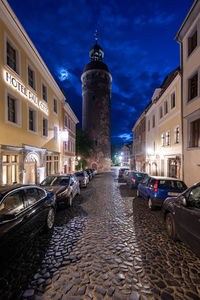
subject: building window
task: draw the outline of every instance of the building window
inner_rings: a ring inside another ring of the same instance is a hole
[[[175,144],[178,144],[180,141],[180,132],[179,127],[178,125],[175,129],[174,136],[174,140]]]
[[[161,146],[164,147],[165,145],[165,134],[163,132],[161,135]]]
[[[48,176],[52,174],[52,157],[50,156],[46,156],[46,175]]]
[[[188,56],[190,55],[197,46],[197,30],[194,30],[196,31],[192,33],[192,34],[188,39]]]
[[[164,103],[164,114],[166,115],[168,112],[168,101],[167,99]]]
[[[153,115],[152,122],[152,128],[155,128],[155,115]]]
[[[43,118],[43,126],[42,131],[43,129],[42,133],[43,131],[43,136],[46,137],[48,137],[48,118],[47,120],[44,116]]]
[[[175,108],[176,104],[175,92],[174,91],[171,95],[171,109]]]
[[[32,107],[28,107],[28,128],[30,131],[37,132],[37,114],[36,109],[35,111]]]
[[[18,124],[17,123],[17,99],[9,95],[8,94],[7,100],[8,116],[8,121],[14,123]]]
[[[150,120],[148,120],[148,131],[150,131]]]
[[[54,174],[60,173],[59,172],[59,156],[54,156]]]
[[[14,71],[19,74],[19,51],[14,44],[14,43],[9,40],[7,40],[6,45],[6,64]]]
[[[54,139],[57,143],[58,139],[58,126],[54,126]]]
[[[47,87],[43,82],[42,85],[42,99],[47,102],[48,102],[47,93]]]
[[[64,142],[64,151],[67,152],[68,152],[68,142]]]
[[[170,131],[167,131],[166,134],[166,146],[169,146],[170,144]]]
[[[12,95],[13,94],[8,93],[7,95],[6,102],[6,118],[7,122],[12,123],[12,124],[17,126],[21,126],[21,100]]]
[[[200,119],[198,119],[190,123],[190,147],[200,147]]]
[[[198,73],[197,73],[191,77],[188,81],[188,101],[192,100],[194,98],[198,95]]]
[[[160,120],[163,116],[163,108],[164,107],[160,106]]]
[[[64,120],[64,125],[66,129],[68,126],[68,119],[67,115],[65,115]]]
[[[54,98],[54,111],[57,115],[58,111],[58,104],[57,99]]]
[[[11,184],[15,182],[18,182],[18,155],[3,155],[2,160],[2,166],[3,164],[2,172],[3,170],[2,177],[2,183],[5,184]]]

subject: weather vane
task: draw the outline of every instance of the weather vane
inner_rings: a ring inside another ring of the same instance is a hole
[[[94,36],[95,36],[96,44],[98,39],[99,39],[99,35],[97,29],[96,30]]]

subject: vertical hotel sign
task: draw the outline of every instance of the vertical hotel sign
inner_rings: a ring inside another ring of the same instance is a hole
[[[48,115],[49,112],[48,109],[47,105],[45,104],[41,101],[28,89],[13,76],[8,72],[6,71],[4,71],[4,78],[7,84],[8,84],[11,86],[32,103],[35,105],[42,111],[46,114]]]

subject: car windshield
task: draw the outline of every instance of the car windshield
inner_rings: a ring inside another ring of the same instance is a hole
[[[84,173],[82,172],[76,172],[75,175],[78,176],[84,176]]]
[[[165,189],[169,189],[171,190],[176,189],[180,190],[184,190],[188,187],[184,184],[184,182],[176,180],[159,180],[158,184],[158,188]]]
[[[60,176],[56,178],[55,179],[51,184],[51,186],[58,186],[59,185],[64,186],[69,184],[69,177],[64,176],[66,177],[64,177]]]
[[[51,186],[64,185],[68,185],[69,183],[69,177],[63,176],[56,177],[54,176],[50,176],[48,177],[44,180],[42,182],[40,185],[43,186]]]

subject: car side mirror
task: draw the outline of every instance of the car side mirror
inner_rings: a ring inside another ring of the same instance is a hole
[[[186,207],[187,205],[187,201],[185,197],[183,197],[185,196],[181,197],[181,201],[182,205]]]

